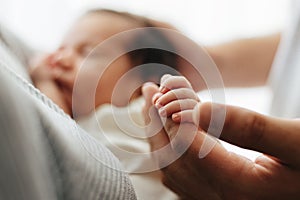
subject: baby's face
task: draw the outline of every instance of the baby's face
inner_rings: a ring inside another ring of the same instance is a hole
[[[105,13],[93,13],[85,16],[79,19],[67,34],[60,47],[52,54],[51,61],[52,68],[61,72],[57,79],[57,83],[65,95],[67,103],[72,107],[72,94],[76,102],[75,108],[78,115],[86,114],[99,105],[106,103],[111,103],[112,93],[117,82],[131,67],[131,62],[128,56],[124,55],[113,61],[117,51],[124,48],[123,42],[116,42],[111,45],[94,48],[99,44],[115,34],[137,27],[137,25],[129,20],[113,14]],[[114,103],[121,106],[125,104],[123,97],[127,95],[124,94],[118,94]],[[73,92],[74,84],[76,85],[75,92]],[[90,105],[95,101],[93,106]],[[95,50],[90,54],[93,49]]]

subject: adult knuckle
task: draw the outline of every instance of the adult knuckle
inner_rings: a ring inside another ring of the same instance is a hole
[[[246,138],[246,142],[247,146],[251,146],[259,144],[262,142],[265,131],[266,123],[263,117],[259,115],[252,115],[247,119],[245,128]]]

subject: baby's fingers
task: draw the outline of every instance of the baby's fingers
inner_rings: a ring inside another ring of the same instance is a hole
[[[198,102],[199,102],[199,100],[198,96],[192,89],[184,88],[179,88],[181,89],[176,89],[166,92],[168,93],[162,94],[158,94],[157,99],[155,99],[155,105],[158,109],[164,106],[169,103],[177,100],[190,99],[194,100]]]
[[[172,120],[177,123],[184,122],[194,123],[193,122],[193,110],[185,110],[172,114]]]
[[[198,101],[191,99],[183,99],[181,100],[173,101],[166,105],[162,107],[158,110],[161,117],[168,117],[172,115],[181,111],[188,110],[193,110],[195,106],[198,102]]]
[[[171,90],[179,88],[188,88],[192,89],[192,87],[190,83],[185,77],[181,76],[172,76],[168,74],[166,75],[164,75],[161,79],[161,85],[159,89],[161,93],[165,93]]]

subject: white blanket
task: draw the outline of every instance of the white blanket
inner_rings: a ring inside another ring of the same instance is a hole
[[[78,120],[78,124],[80,125],[88,132],[99,141],[110,149],[121,162],[126,170],[129,174],[135,190],[138,199],[148,200],[153,199],[177,199],[176,195],[164,186],[161,182],[161,171],[156,171],[144,173],[139,173],[148,167],[147,161],[149,157],[147,155],[150,151],[150,147],[143,128],[144,123],[141,111],[144,102],[142,98],[139,99],[135,100],[126,107],[116,107],[109,104],[102,105],[98,108],[89,116]]]

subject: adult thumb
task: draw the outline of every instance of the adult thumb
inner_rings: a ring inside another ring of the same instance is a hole
[[[243,148],[254,150],[273,156],[288,164],[295,164],[300,167],[300,162],[298,158],[300,155],[300,119],[282,119],[263,115],[243,108],[232,106],[228,106],[220,104],[204,103],[200,103],[194,110],[194,121],[198,123],[201,128],[208,132],[210,124],[213,108],[215,113],[218,113],[218,110],[226,110],[224,126],[221,132],[220,139]],[[216,135],[212,132],[207,134]]]

